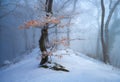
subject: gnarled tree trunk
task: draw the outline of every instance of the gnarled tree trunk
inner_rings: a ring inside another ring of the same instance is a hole
[[[42,60],[40,61],[40,65],[42,65],[47,62],[48,62],[48,56],[46,46],[46,41],[48,41],[48,31],[49,25],[47,22],[46,25],[44,27],[41,31],[41,36],[39,42],[39,46],[42,53]],[[51,16],[49,15],[51,14],[52,16],[52,6],[53,0],[46,0],[45,6],[46,16],[47,17]]]
[[[41,65],[47,62],[48,60],[48,56],[47,52],[46,45],[45,43],[48,37],[48,32],[47,28],[44,27],[41,31],[41,36],[39,42],[39,46],[42,53],[42,59],[40,63],[40,65]]]

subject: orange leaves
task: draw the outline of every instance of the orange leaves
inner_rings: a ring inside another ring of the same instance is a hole
[[[44,19],[40,21],[38,20],[31,20],[27,22],[23,25],[18,28],[23,29],[29,29],[29,27],[40,27],[45,26],[46,23],[53,24],[59,24],[60,23],[60,19],[58,19],[54,17],[45,17]]]
[[[68,42],[67,44],[68,39],[66,38],[62,38],[62,39],[58,41],[56,40],[53,41],[54,44],[61,44],[65,46],[69,46]]]
[[[19,27],[21,29],[29,29],[31,27],[35,27],[40,28],[46,25],[46,23],[51,24],[59,24],[58,26],[58,27],[63,28],[66,26],[67,27],[68,27],[74,23],[69,23],[71,22],[64,24],[60,24],[61,22],[61,19],[66,18],[70,18],[70,16],[61,16],[55,17],[51,16],[53,17],[50,16],[48,17],[44,17],[43,19],[39,20],[31,20],[24,23],[24,24]]]
[[[57,19],[53,19],[49,21],[48,22],[48,23],[59,24],[60,22],[61,21]]]
[[[69,41],[68,40],[67,38],[62,38],[61,40],[61,44],[63,44],[65,46],[69,46],[69,44],[65,41]]]
[[[32,21],[28,21],[25,25],[27,27],[31,27],[29,26],[35,27],[44,25],[44,23],[39,22],[41,21],[34,20],[30,20]]]
[[[45,22],[43,22],[36,20],[32,20],[27,22],[26,23],[18,28],[23,29],[29,29],[31,27],[40,27],[45,25]]]

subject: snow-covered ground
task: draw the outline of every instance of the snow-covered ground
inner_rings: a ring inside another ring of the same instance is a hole
[[[53,54],[56,55],[63,55],[62,59],[57,56],[52,57],[52,61],[59,63],[63,65],[68,69],[70,70],[70,72],[54,71],[50,69],[38,68],[38,65],[40,60],[37,59],[37,57],[39,54],[39,50],[38,48],[34,50],[33,51],[30,55],[25,56],[23,60],[19,62],[9,66],[10,67],[5,68],[1,68],[0,71],[0,82],[120,82],[120,70],[111,66],[103,64],[103,63],[88,57],[83,55],[83,54],[73,51],[69,49],[64,50],[60,50]]]

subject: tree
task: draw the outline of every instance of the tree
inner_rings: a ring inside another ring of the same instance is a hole
[[[103,61],[106,63],[110,63],[109,56],[109,48],[108,50],[109,42],[109,27],[108,29],[110,21],[115,9],[116,9],[117,6],[120,2],[120,0],[117,0],[113,6],[114,7],[111,7],[112,1],[110,0],[110,8],[111,6],[107,19],[106,23],[105,20],[105,11],[104,0],[101,0],[101,7],[102,11],[101,22],[101,40],[103,55]],[[105,28],[105,32],[104,30]]]
[[[102,11],[101,22],[101,41],[103,54],[103,58],[105,58],[103,60],[106,64],[107,57],[106,59],[106,55],[105,52],[106,54],[105,50],[106,51],[104,39],[104,33],[103,35],[104,31],[104,23],[105,13],[105,9],[104,2],[105,1],[101,0],[101,7]]]
[[[48,37],[49,39],[49,35],[48,33],[49,29],[56,27],[55,29],[62,27],[68,26],[69,28],[70,23],[71,25],[70,20],[68,23],[64,24],[60,24],[62,18],[63,20],[63,18],[67,19],[71,18],[72,12],[69,16],[68,14],[63,16],[56,16],[58,17],[53,16],[52,6],[53,2],[53,0],[47,0],[44,2],[41,0],[39,1],[41,2],[46,5],[44,5],[45,12],[45,14],[46,12],[45,17],[42,18],[41,16],[41,20],[31,20],[25,23],[24,25],[20,26],[21,29],[24,28],[28,29],[30,27],[36,27],[41,29],[41,35],[39,41],[39,47],[42,54],[42,58],[40,62],[40,65],[42,65],[47,62],[48,62],[48,56],[51,56],[53,51],[55,50],[56,45],[61,44],[65,45],[63,46],[67,46],[66,40],[67,42],[68,40],[68,39],[63,37],[61,40],[57,40],[57,37],[56,40],[53,40],[52,44],[48,44],[50,45],[46,44],[49,43]],[[60,9],[61,11],[61,8],[64,8],[67,2],[68,4],[68,2],[72,0],[67,0],[65,4],[64,2],[63,5]],[[73,6],[73,8],[74,10],[77,0],[75,0],[75,2]],[[48,46],[50,50],[50,51],[47,50]],[[56,35],[58,33],[57,29],[56,31]]]
[[[42,59],[40,63],[40,65],[41,65],[47,62],[48,60],[48,56],[46,46],[46,40],[48,43],[48,29],[49,25],[47,22],[44,27],[43,29],[42,27],[41,33],[41,37],[39,41],[40,51],[41,49],[42,55]],[[47,17],[49,18],[52,14],[52,6],[53,0],[46,0],[45,6],[46,16]]]

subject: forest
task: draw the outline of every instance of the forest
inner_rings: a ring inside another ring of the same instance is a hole
[[[74,82],[120,82],[120,44],[119,46],[120,38],[120,0],[0,0],[0,81],[5,82],[60,82],[67,82],[65,81]],[[24,71],[26,73],[24,76]],[[17,74],[18,76],[14,75]]]

